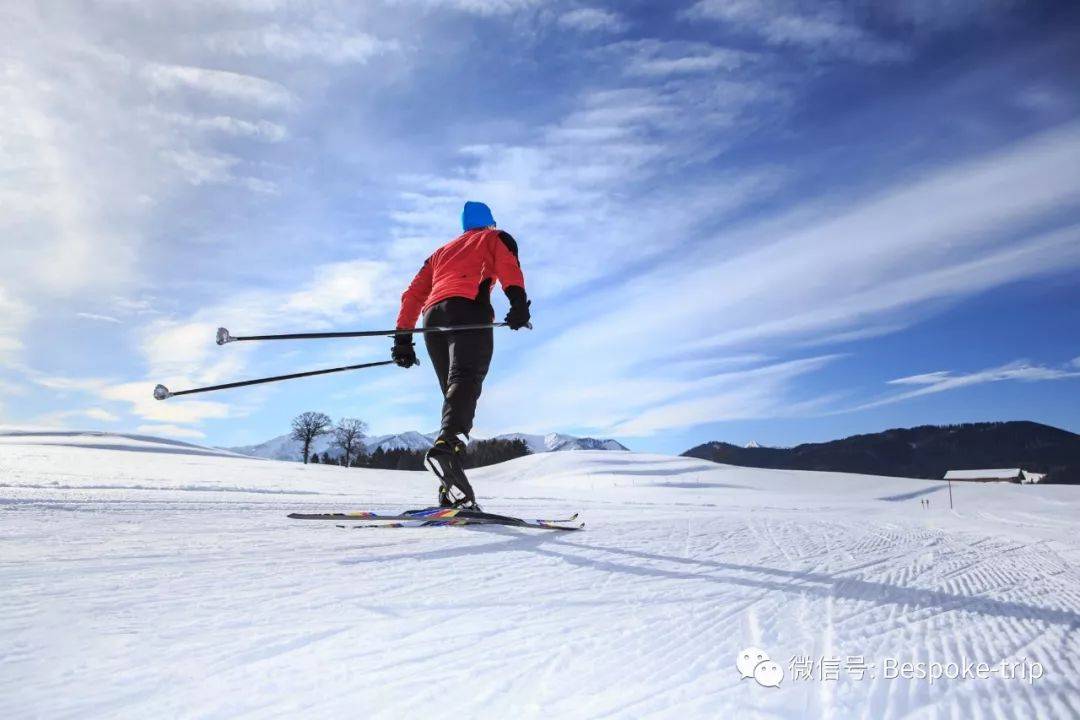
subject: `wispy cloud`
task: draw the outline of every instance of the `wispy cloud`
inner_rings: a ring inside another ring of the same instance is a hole
[[[509,393],[526,381],[547,387],[538,423],[554,426],[580,418],[581,398],[589,398],[587,418],[598,432],[620,427],[633,408],[652,419],[636,430],[660,430],[664,422],[681,428],[691,416],[702,421],[708,413],[683,412],[664,379],[667,358],[704,350],[723,353],[790,343],[825,334],[856,332],[865,327],[911,323],[942,302],[1024,278],[1080,265],[1080,225],[1041,234],[1027,232],[1029,220],[1048,209],[1073,206],[1080,181],[1080,126],[1071,125],[968,162],[950,165],[922,179],[899,185],[861,202],[847,202],[847,212],[836,216],[831,207],[793,212],[792,217],[751,225],[611,289],[593,294],[577,312],[589,320],[550,335],[530,351],[522,369],[499,382],[498,393]],[[732,405],[718,400],[715,419],[738,414]],[[498,426],[510,423],[501,404],[487,420]],[[583,375],[575,357],[604,358]],[[796,404],[805,400],[790,395],[784,402]],[[748,404],[747,412],[760,412],[760,406]],[[642,367],[654,367],[643,377]]]
[[[89,320],[112,323],[117,324],[121,322],[120,320],[114,317],[92,313],[78,312],[80,313],[76,313],[76,317]]]
[[[753,62],[755,55],[748,52],[701,42],[664,41],[655,39],[646,39],[620,42],[605,46],[600,52],[606,55],[617,57],[629,75],[659,78],[680,75],[702,73],[715,74],[722,71],[731,71]]]
[[[1001,366],[968,373],[959,373],[952,371],[940,371],[898,378],[888,381],[889,385],[904,386],[914,386],[915,389],[895,394],[858,406],[852,410],[861,410],[893,404],[925,396],[989,383],[1010,382],[1042,382],[1076,378],[1080,378],[1080,371],[1074,361],[1071,367],[1053,367],[1035,364],[1025,360],[1020,360]]]
[[[907,58],[910,53],[904,45],[876,36],[842,12],[843,5],[835,3],[801,3],[788,0],[701,0],[686,11],[687,18],[714,20],[746,33],[759,36],[772,45],[797,47],[823,57],[835,56],[869,62],[897,61]]]
[[[821,356],[756,367],[752,369],[720,374],[693,382],[672,395],[658,398],[648,406],[626,407],[629,417],[604,429],[616,435],[640,437],[675,428],[683,428],[711,422],[797,416],[820,410],[831,401],[832,397],[820,397],[805,401],[792,400],[792,386],[798,377],[818,370],[834,360],[836,356]]]
[[[117,415],[101,408],[93,407],[87,408],[53,412],[38,416],[31,421],[31,425],[46,427],[69,427],[73,421],[78,421],[83,423],[87,420],[108,423],[115,423],[120,419]]]
[[[241,406],[216,400],[186,399],[182,402],[160,402],[152,398],[151,390],[158,381],[178,390],[237,378],[245,371],[250,355],[250,348],[231,348],[226,353],[213,342],[218,324],[230,324],[248,333],[286,326],[303,328],[324,327],[329,323],[360,314],[369,314],[376,308],[385,309],[386,295],[377,285],[385,282],[385,267],[365,261],[332,264],[316,268],[316,277],[337,278],[329,287],[315,280],[296,289],[282,292],[256,291],[237,294],[218,305],[206,307],[187,320],[159,316],[141,329],[140,349],[145,362],[146,380],[119,382],[107,378],[67,377],[26,371],[34,385],[59,393],[86,394],[108,403],[117,403],[137,418],[180,426],[245,414],[246,410]]]
[[[23,303],[10,296],[4,287],[0,286],[0,361],[10,361],[23,346],[20,336],[23,327],[29,319],[30,311]]]
[[[410,5],[435,9],[448,9],[483,16],[496,16],[508,14],[539,5],[542,0],[389,0],[390,4]]]
[[[278,143],[288,139],[288,132],[284,125],[263,119],[247,120],[227,115],[197,115],[189,113],[166,111],[153,107],[142,108],[142,113],[177,129],[192,130],[208,133],[220,133],[228,136],[253,139],[273,143]]]
[[[295,102],[292,93],[280,83],[242,73],[191,66],[156,64],[148,64],[142,70],[142,76],[154,90],[165,92],[193,91],[224,100],[233,100],[273,109],[286,108]]]
[[[261,27],[212,33],[203,37],[202,41],[209,49],[241,57],[266,56],[288,61],[307,59],[314,59],[333,64],[363,63],[376,56],[398,50],[400,46],[396,41],[387,41],[370,34],[348,29],[341,22],[322,27],[284,27],[276,22]]]
[[[618,13],[608,9],[589,7],[584,7],[565,12],[558,17],[558,24],[562,27],[585,32],[594,32],[598,31],[616,33],[625,30],[628,24],[624,17]]]

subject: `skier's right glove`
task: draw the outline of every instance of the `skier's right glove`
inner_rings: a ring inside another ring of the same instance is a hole
[[[399,333],[395,335],[395,341],[391,353],[391,357],[396,364],[403,368],[408,368],[415,365],[420,365],[416,355],[411,333]]]
[[[505,292],[511,304],[510,310],[505,317],[504,322],[513,330],[517,330],[523,327],[528,326],[531,318],[530,309],[531,302],[527,300],[525,289],[516,285],[505,288]]]

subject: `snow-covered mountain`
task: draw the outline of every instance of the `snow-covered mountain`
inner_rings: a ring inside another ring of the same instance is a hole
[[[627,451],[628,449],[619,442],[609,439],[599,439],[587,437],[579,437],[558,433],[550,433],[545,435],[535,434],[512,433],[496,436],[496,439],[525,441],[532,453],[554,452],[576,450],[600,450]]]
[[[243,455],[268,459],[291,461],[301,461],[302,443],[292,438],[290,434],[284,434],[259,444],[234,447],[224,449]],[[425,450],[432,446],[437,433],[425,435],[415,431],[408,431],[402,433],[367,437],[362,440],[366,452],[370,454],[381,448],[384,451],[404,449],[411,450]],[[333,445],[333,436],[325,435],[315,439],[312,444],[311,452],[323,455],[329,453],[331,457],[341,456],[340,450]]]
[[[402,433],[369,437],[363,440],[367,452],[371,453],[380,448],[384,451],[399,449],[416,450],[426,450],[431,447],[438,436],[437,432],[423,434],[416,431],[407,431]]]
[[[567,434],[551,433],[547,435],[512,433],[498,436],[494,439],[524,440],[532,453],[578,450],[610,450],[627,451],[626,447],[614,440],[572,436]],[[286,433],[259,444],[224,448],[232,452],[253,457],[278,460],[301,461],[302,444]],[[403,449],[423,451],[431,447],[438,435],[437,431],[425,434],[415,431],[408,431],[400,433],[363,438],[364,450],[370,454],[379,449],[386,451]],[[333,445],[332,436],[326,435],[313,440],[311,452],[336,457],[342,453]]]

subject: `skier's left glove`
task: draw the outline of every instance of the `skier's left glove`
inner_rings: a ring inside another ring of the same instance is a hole
[[[411,333],[399,333],[395,335],[395,341],[391,353],[391,357],[396,364],[404,369],[419,364],[415,351]]]
[[[511,304],[510,310],[505,317],[504,322],[513,330],[517,330],[523,327],[528,326],[531,318],[530,311],[531,301],[527,300],[525,289],[518,286],[510,286],[504,290]]]

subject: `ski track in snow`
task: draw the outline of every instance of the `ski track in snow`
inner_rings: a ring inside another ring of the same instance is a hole
[[[527,517],[555,517],[579,509],[588,526],[583,533],[560,533],[495,526],[344,530],[329,522],[287,520],[288,511],[395,510],[427,505],[435,486],[423,473],[361,471],[185,453],[140,437],[140,453],[121,450],[95,435],[85,445],[27,434],[0,440],[0,717],[249,717],[710,718],[865,717],[1063,718],[1080,716],[1080,543],[1073,532],[1080,498],[1077,488],[1003,485],[954,485],[955,513],[930,481],[733,468],[687,458],[585,451],[534,456],[474,472],[474,484],[490,510]],[[901,680],[880,678],[798,681],[791,677],[789,658],[822,655],[908,661],[1036,660],[1046,668],[1042,679]],[[739,678],[734,657],[750,644],[766,650],[786,671],[779,689]]]

